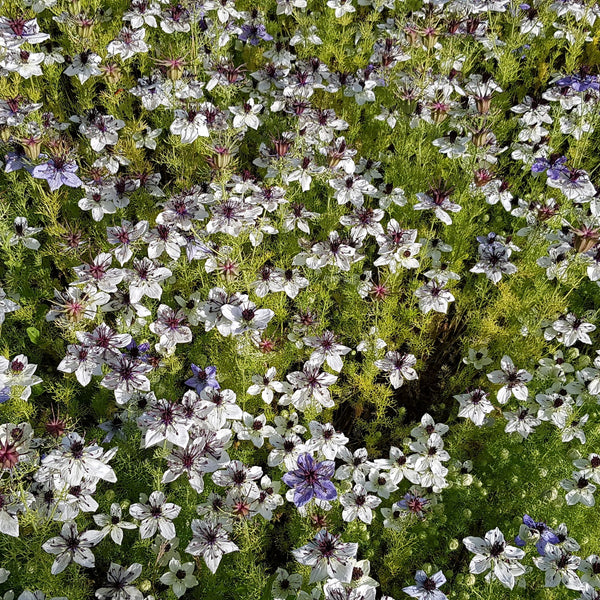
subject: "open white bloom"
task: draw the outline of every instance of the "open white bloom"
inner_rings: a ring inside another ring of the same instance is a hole
[[[306,446],[312,451],[314,450],[323,455],[328,460],[334,460],[341,449],[348,443],[349,439],[342,433],[336,431],[331,423],[322,424],[314,420],[309,423],[309,427],[312,437],[307,442]]]
[[[33,250],[37,250],[41,247],[39,241],[32,237],[34,235],[42,231],[43,227],[31,227],[28,225],[28,221],[26,217],[16,217],[14,221],[14,233],[9,240],[9,244],[12,246],[21,243],[27,248]]]
[[[271,404],[273,400],[274,392],[283,393],[284,389],[282,383],[274,379],[276,376],[276,367],[270,367],[264,376],[254,375],[251,377],[253,384],[248,388],[247,393],[253,396],[260,394],[264,402],[268,404]]]
[[[455,395],[454,398],[458,400],[460,404],[460,408],[458,416],[470,419],[478,427],[482,426],[486,418],[486,415],[492,412],[495,409],[489,400],[489,393],[485,392],[479,387],[464,394]]]
[[[470,572],[474,574],[480,574],[491,569],[485,578],[489,580],[493,577],[497,578],[504,586],[513,589],[515,582],[515,578],[525,573],[525,567],[517,561],[525,557],[525,552],[515,547],[506,544],[503,534],[499,529],[495,528],[485,534],[484,538],[470,536],[463,539],[463,543],[469,551],[475,554],[470,563]]]
[[[320,413],[323,408],[330,408],[334,406],[334,402],[328,389],[331,385],[337,381],[337,377],[329,373],[320,371],[320,367],[310,362],[304,363],[303,371],[297,371],[290,373],[286,376],[289,382],[293,385],[295,390],[291,396],[284,400],[287,394],[280,399],[280,404],[285,402],[290,403],[290,401],[297,410],[303,411],[312,406]]]
[[[310,336],[302,338],[305,345],[316,349],[312,353],[309,359],[310,362],[320,367],[325,361],[331,369],[337,372],[341,371],[343,364],[341,356],[345,355],[351,351],[351,348],[337,343],[335,334],[331,331],[326,331],[319,336]]]
[[[98,544],[103,537],[102,532],[95,530],[89,530],[79,534],[75,522],[67,522],[62,527],[60,535],[49,540],[41,546],[48,553],[57,555],[51,568],[51,574],[54,575],[60,573],[73,561],[85,567],[92,568],[95,564],[95,558],[90,548]]]
[[[415,295],[419,298],[419,307],[422,312],[426,314],[432,310],[442,313],[447,313],[449,303],[456,300],[452,293],[445,289],[443,284],[434,280],[430,280],[415,291]]]
[[[340,540],[340,536],[329,533],[326,529],[321,529],[312,541],[302,547],[292,551],[292,553],[298,562],[312,567],[310,578],[310,583],[320,581],[330,576],[344,583],[351,582],[354,560],[358,547],[358,543],[345,543]]]
[[[270,309],[258,309],[255,304],[250,301],[244,301],[240,305],[226,304],[221,309],[223,316],[231,322],[231,335],[235,336],[249,331],[255,333],[264,330],[269,322],[273,317],[275,313]]]
[[[395,351],[388,351],[383,359],[375,361],[374,365],[381,370],[388,372],[391,384],[396,389],[402,386],[405,380],[414,380],[419,377],[413,367],[416,363],[416,358],[413,354],[402,353]]]
[[[122,507],[117,503],[112,503],[109,511],[109,515],[103,514],[96,514],[92,516],[97,526],[102,527],[101,533],[105,536],[110,534],[111,538],[116,544],[121,545],[123,538],[123,529],[135,529],[136,525],[130,522],[124,521],[122,519]]]
[[[586,506],[591,507],[595,505],[594,493],[596,490],[596,486],[592,483],[580,472],[573,472],[571,479],[565,479],[560,482],[561,487],[566,490],[567,490],[566,499],[568,505],[574,505],[580,503]]]
[[[579,341],[590,345],[592,342],[588,334],[596,329],[596,326],[590,323],[587,323],[577,317],[572,312],[553,322],[552,328],[561,334],[559,340],[568,347],[573,345]]]
[[[176,535],[175,527],[171,520],[178,516],[181,508],[173,503],[166,502],[165,495],[159,491],[154,491],[148,499],[147,504],[135,503],[130,506],[129,511],[131,516],[141,521],[140,526],[140,538],[143,539],[153,537],[158,529],[163,537],[168,540],[173,539]]]
[[[106,584],[95,592],[96,597],[100,600],[143,600],[143,593],[131,584],[134,580],[138,578],[142,571],[142,565],[139,563],[133,563],[129,568],[125,568],[115,563],[111,562],[107,576],[107,580]]]
[[[168,585],[172,588],[173,593],[179,598],[184,595],[188,588],[194,587],[198,585],[198,580],[193,574],[195,566],[192,562],[182,563],[174,557],[169,561],[169,571],[161,576],[160,580],[163,584]]]
[[[545,586],[549,588],[557,587],[561,582],[567,589],[577,590],[581,590],[583,585],[579,577],[576,572],[579,566],[581,559],[577,556],[573,555],[563,547],[548,543],[545,547],[545,555],[533,559],[536,566],[541,570],[545,572]]]
[[[117,481],[116,472],[106,463],[115,455],[117,448],[105,452],[103,448],[94,443],[86,446],[84,438],[74,432],[64,436],[59,447],[50,451],[42,460],[42,473],[48,472],[52,475],[56,474],[70,486],[81,485],[83,478],[96,482],[101,479],[113,483]]]
[[[372,509],[376,508],[381,503],[381,499],[375,496],[367,494],[366,490],[361,484],[356,484],[350,493],[345,494],[340,497],[340,502],[344,508],[342,515],[344,521],[350,522],[358,518],[365,523],[370,524],[373,516]]]
[[[227,554],[239,550],[238,546],[229,540],[228,533],[221,522],[214,518],[210,518],[203,520],[196,519],[192,520],[191,527],[193,536],[192,539],[186,548],[186,552],[195,556],[202,555],[210,572],[215,573],[224,554]]]
[[[532,375],[523,369],[516,370],[512,359],[505,354],[501,360],[501,370],[496,370],[486,376],[493,383],[500,383],[505,384],[498,390],[497,399],[502,404],[506,404],[513,394],[518,400],[525,401],[528,396],[528,391],[526,383],[532,379]]]

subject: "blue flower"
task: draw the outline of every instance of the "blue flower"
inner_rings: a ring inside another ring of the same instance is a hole
[[[327,460],[317,463],[310,453],[304,453],[298,457],[297,463],[299,468],[287,473],[282,477],[282,481],[290,487],[295,488],[294,498],[294,502],[298,508],[305,505],[314,497],[323,500],[334,500],[337,496],[337,492],[335,486],[330,480],[334,473],[335,469],[335,461]]]
[[[10,399],[10,387],[8,386],[4,386],[6,387],[0,388],[0,404],[2,404]]]
[[[548,543],[553,544],[558,544],[560,541],[558,537],[551,528],[550,528],[543,522],[535,522],[527,513],[523,518],[523,522],[526,527],[528,527],[531,532],[539,535],[539,539],[536,544],[536,547],[540,555],[545,556],[545,547]],[[516,536],[515,543],[517,546],[522,547],[526,545],[526,543],[520,536]]]
[[[244,24],[241,26],[242,32],[239,36],[239,39],[245,42],[249,42],[251,45],[255,46],[259,44],[261,40],[268,41],[272,41],[273,37],[267,33],[265,26],[262,24],[257,25],[251,24]]]
[[[185,381],[185,384],[195,389],[199,395],[207,386],[215,389],[220,389],[220,385],[217,381],[216,376],[217,369],[216,366],[209,366],[203,369],[192,363],[191,368],[195,376]]]

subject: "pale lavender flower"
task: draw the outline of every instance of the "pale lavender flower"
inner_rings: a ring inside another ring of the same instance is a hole
[[[437,588],[442,586],[447,581],[441,570],[429,577],[423,570],[418,570],[415,576],[416,585],[406,587],[402,590],[410,596],[419,600],[447,600],[447,596]]]
[[[68,162],[60,157],[56,156],[41,165],[34,167],[31,173],[34,178],[43,179],[47,181],[51,191],[56,191],[63,185],[74,188],[82,187],[83,183],[76,174],[78,167],[74,161]]]

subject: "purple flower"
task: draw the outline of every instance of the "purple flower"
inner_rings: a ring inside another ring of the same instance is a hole
[[[34,178],[44,179],[47,181],[51,191],[59,189],[63,184],[74,188],[81,187],[83,183],[75,173],[78,169],[76,162],[66,162],[56,157],[47,162],[37,166],[31,171]]]
[[[216,366],[209,366],[203,369],[192,363],[191,368],[195,376],[185,381],[185,384],[194,388],[199,395],[207,386],[215,389],[220,389],[220,385],[217,381],[216,376],[217,369]]]
[[[5,166],[5,172],[7,173],[12,172],[25,168],[28,172],[32,172],[34,168],[31,164],[30,160],[26,157],[24,153],[16,152],[8,152],[5,156],[6,165]]]
[[[334,473],[335,469],[335,461],[327,460],[317,463],[310,453],[304,453],[298,457],[297,463],[299,468],[285,474],[281,479],[290,487],[295,488],[294,502],[298,508],[303,506],[307,503],[314,497],[323,500],[334,500],[337,496],[337,492],[335,487],[330,480]]]
[[[239,36],[240,41],[248,42],[252,45],[255,46],[259,44],[260,40],[269,41],[273,40],[273,37],[267,33],[265,26],[262,24],[257,25],[251,24],[245,24],[241,26],[242,32]]]
[[[0,388],[0,404],[1,404],[9,400],[11,394],[10,387],[6,386],[2,388]]]
[[[147,342],[138,345],[133,338],[130,343],[125,347],[127,354],[133,358],[136,358],[144,362],[148,362],[149,356],[150,344]]]
[[[589,91],[589,89],[600,90],[600,84],[597,76],[591,75],[586,75],[582,76],[578,75],[570,75],[572,76],[567,76],[557,81],[557,85],[561,87],[571,87],[574,91],[579,92]]]
[[[424,512],[430,501],[426,498],[422,497],[415,493],[409,492],[405,494],[403,499],[397,503],[400,508],[421,518],[424,516]]]
[[[557,535],[543,522],[535,522],[527,513],[523,518],[523,523],[531,532],[531,533],[539,535],[539,539],[536,544],[536,548],[541,556],[545,556],[545,548],[546,544],[558,544],[560,541]],[[517,546],[522,547],[526,545],[526,541],[519,536],[516,536],[515,543]]]

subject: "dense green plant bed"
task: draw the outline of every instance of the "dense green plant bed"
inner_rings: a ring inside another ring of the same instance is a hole
[[[600,523],[594,497],[600,482],[600,181],[600,6],[579,0],[404,0],[181,0],[6,0],[0,10],[0,591],[3,600],[171,600],[178,598],[233,600],[565,599],[600,600]]]

